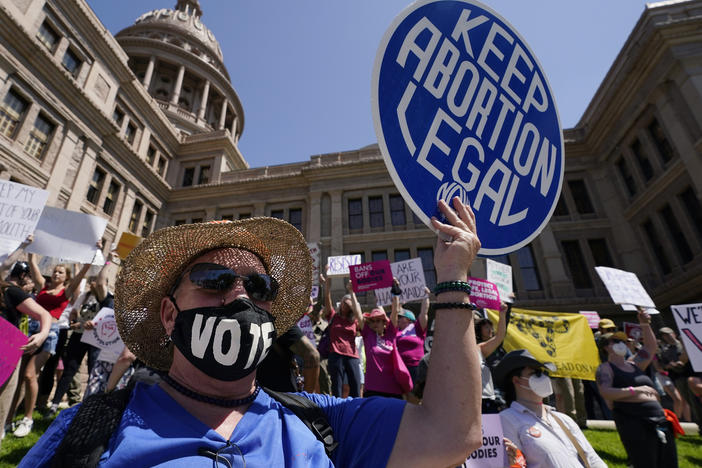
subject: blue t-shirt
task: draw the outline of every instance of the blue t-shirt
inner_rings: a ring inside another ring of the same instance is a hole
[[[316,403],[324,410],[339,445],[334,453],[333,464],[326,455],[323,445],[304,424],[289,410],[261,391],[235,428],[229,441],[190,414],[158,385],[149,386],[139,383],[136,387],[120,423],[99,463],[100,467],[140,467],[165,466],[172,467],[225,466],[221,458],[226,458],[234,467],[243,466],[242,456],[248,467],[365,467],[386,465],[393,447],[405,405],[405,401],[378,397],[370,398],[342,399],[320,394],[302,394]],[[19,467],[48,467],[77,410],[77,406],[62,412],[20,463]],[[201,447],[213,452],[219,451],[220,465],[214,464],[213,459],[197,454]]]

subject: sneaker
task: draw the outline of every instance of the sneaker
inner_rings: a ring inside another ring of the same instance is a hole
[[[19,438],[27,436],[30,433],[33,426],[33,420],[25,417],[21,420],[20,420],[13,434],[15,437]]]
[[[58,404],[52,403],[49,408],[48,412],[48,416],[52,417],[56,415],[59,411],[59,409]]]

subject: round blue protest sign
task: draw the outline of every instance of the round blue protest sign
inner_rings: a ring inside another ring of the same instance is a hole
[[[564,170],[563,139],[559,116],[550,86],[537,59],[519,33],[494,11],[478,2],[470,0],[421,0],[408,7],[395,19],[382,40],[375,61],[372,83],[372,111],[379,145],[394,183],[414,212],[429,226],[430,217],[437,214],[437,201],[458,196],[474,209],[483,255],[502,255],[519,249],[538,235],[550,218],[559,198]]]

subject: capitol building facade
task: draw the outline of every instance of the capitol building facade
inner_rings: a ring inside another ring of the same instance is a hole
[[[127,231],[142,237],[163,226],[269,215],[287,220],[321,248],[322,265],[328,256],[360,253],[365,260],[422,258],[426,280],[431,284],[435,278],[432,266],[434,235],[411,212],[392,183],[376,144],[356,150],[313,156],[308,161],[267,167],[252,167],[237,146],[244,133],[245,113],[223,61],[223,52],[212,31],[204,25],[198,0],[178,0],[176,6],[144,13],[134,24],[112,36],[84,0],[0,0],[0,178],[49,190],[49,205],[108,218],[104,244],[108,246]],[[533,243],[496,260],[511,264],[520,307],[571,312],[594,309],[605,315],[621,314],[594,271],[594,266],[611,266],[637,273],[661,311],[671,304],[702,302],[702,0],[658,2],[647,6],[576,127],[564,130],[566,164],[562,195],[551,221]],[[479,261],[472,274],[480,276],[484,266]],[[374,302],[370,293],[362,299],[367,307]],[[340,294],[344,286],[337,279],[333,286]]]

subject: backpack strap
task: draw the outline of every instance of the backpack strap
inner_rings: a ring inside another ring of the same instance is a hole
[[[124,411],[131,398],[134,383],[132,382],[125,388],[111,392],[92,395],[86,398],[79,408],[70,425],[52,460],[52,467],[58,468],[63,467],[92,468],[97,466],[101,456],[106,451],[110,438],[119,425]]]
[[[323,443],[327,456],[331,459],[333,452],[338,445],[338,443],[334,438],[333,430],[324,412],[316,403],[309,399],[298,394],[274,391],[264,387],[264,391],[275,400],[290,410],[309,428],[319,441]]]

